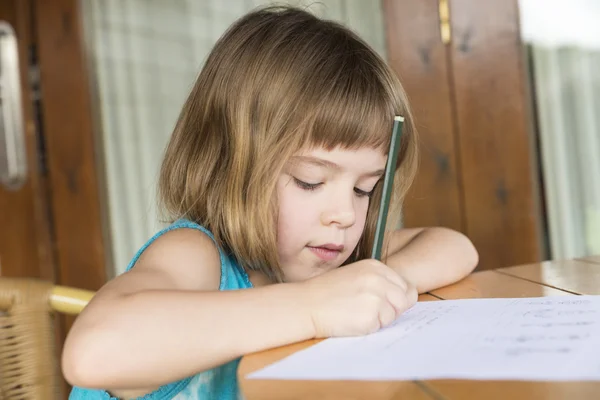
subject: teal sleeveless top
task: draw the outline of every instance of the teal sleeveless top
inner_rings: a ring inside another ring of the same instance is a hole
[[[165,400],[169,399],[184,400],[194,400],[199,399],[206,400],[227,400],[243,398],[238,390],[237,377],[237,369],[240,359],[237,359],[226,364],[184,379],[163,386],[155,391],[139,398],[145,400]],[[252,285],[247,274],[234,258],[219,249],[221,265],[221,273],[219,290],[231,290],[251,288]],[[155,234],[148,242],[143,245],[128,265],[127,270],[131,269],[136,263],[140,256],[157,238],[174,229],[185,228],[195,229],[204,232],[214,241],[214,236],[205,228],[193,222],[185,220],[180,220]],[[89,389],[74,387],[70,395],[69,400],[118,400],[105,390]]]

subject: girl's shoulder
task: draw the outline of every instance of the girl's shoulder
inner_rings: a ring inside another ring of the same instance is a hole
[[[154,268],[159,268],[175,274],[185,276],[173,276],[174,279],[186,281],[191,284],[200,271],[203,275],[201,280],[214,282],[214,289],[218,285],[219,290],[226,290],[247,288],[252,286],[245,270],[234,257],[223,249],[218,247],[213,234],[203,226],[190,220],[180,219],[165,227],[152,236],[136,253],[127,267],[127,272],[139,264],[150,265]],[[189,268],[179,268],[185,265]]]

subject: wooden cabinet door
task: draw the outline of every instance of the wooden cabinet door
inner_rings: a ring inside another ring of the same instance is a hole
[[[408,92],[421,140],[421,165],[416,181],[405,202],[404,221],[406,226],[422,226],[441,225],[462,231],[470,237],[480,253],[480,269],[491,269],[524,263],[540,261],[546,257],[544,227],[537,145],[529,96],[527,71],[519,27],[518,5],[516,0],[475,1],[471,0],[384,0],[389,60]],[[451,35],[443,37],[441,33],[445,24]],[[442,18],[449,11],[449,19]]]
[[[30,2],[25,0],[1,0],[0,5],[0,103],[0,240],[0,276],[15,277],[32,277],[55,281],[55,274],[52,251],[50,228],[51,224],[47,191],[47,171],[43,161],[38,131],[34,118],[32,92],[29,83],[29,56],[32,43],[30,17]]]
[[[105,252],[99,178],[96,167],[90,92],[78,1],[14,0],[0,0],[0,277],[22,277],[37,278],[67,286],[96,290],[107,280]],[[61,352],[62,344],[73,319],[57,316],[56,325],[57,351]],[[69,388],[63,380],[65,399]]]

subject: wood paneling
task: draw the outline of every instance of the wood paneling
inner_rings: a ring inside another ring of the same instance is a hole
[[[526,94],[524,60],[519,28],[518,6],[516,0],[487,2],[466,0],[452,0],[450,4],[451,24],[453,39],[451,46],[451,66],[455,84],[455,97],[463,182],[466,231],[480,253],[480,267],[487,269],[538,261],[542,259],[541,220],[537,186],[540,178],[537,174],[536,159],[530,127],[531,116]]]
[[[516,0],[490,2],[465,0],[450,0],[451,42],[445,45],[440,38],[439,0],[384,0],[389,62],[399,76],[408,94],[421,137],[421,164],[417,179],[406,201],[404,212],[406,226],[446,226],[463,232],[473,241],[480,254],[479,269],[490,269],[540,261],[544,258],[544,223],[536,142],[533,128],[533,117],[519,25],[518,6]]]
[[[21,98],[28,170],[26,183],[16,190],[8,190],[0,185],[0,276],[37,278],[52,282],[57,282],[50,199],[48,192],[49,185],[45,161],[43,132],[36,119],[32,82],[30,80],[31,51],[35,45],[34,26],[32,22],[33,4],[28,0],[0,0],[0,19],[9,23],[13,28],[17,37],[21,86]],[[55,328],[57,352],[56,359],[58,360],[64,337],[64,329],[61,318]],[[62,394],[66,394],[66,386],[63,381],[61,386]],[[3,95],[11,94],[3,89]]]
[[[21,100],[23,111],[23,124],[26,146],[28,174],[25,184],[17,190],[9,190],[0,185],[0,276],[25,277],[34,277],[55,281],[45,178],[38,154],[39,143],[33,115],[31,94],[29,82],[29,49],[32,42],[30,17],[31,5],[29,1],[3,0],[0,3],[0,18],[12,26],[17,37],[21,86]],[[5,91],[2,95],[9,95]]]
[[[34,19],[40,68],[40,84],[42,96],[42,123],[45,135],[51,195],[51,213],[53,217],[57,268],[57,281],[62,285],[91,290],[98,290],[107,281],[105,248],[103,233],[100,190],[95,157],[96,153],[93,124],[90,89],[81,22],[81,12],[78,0],[62,0],[54,1],[34,0]],[[60,315],[56,317],[64,332],[58,336],[59,352],[74,318]],[[63,381],[64,394],[69,392],[69,386]]]
[[[85,57],[79,4],[78,0],[67,0],[49,1],[37,0],[35,21],[37,28],[43,111],[43,122],[48,152],[47,156],[52,192],[52,210],[54,218],[59,280],[61,284],[85,289],[96,290],[106,281],[106,257],[104,246],[97,171],[96,167],[91,102]]]
[[[408,95],[420,140],[420,164],[417,178],[406,199],[404,209],[404,225],[408,227],[421,226],[445,226],[464,232],[464,226],[461,209],[461,199],[459,157],[455,142],[450,75],[447,63],[447,49],[440,40],[439,25],[437,13],[438,0],[401,1],[393,0],[383,1],[386,24],[386,33],[389,63],[398,75]]]

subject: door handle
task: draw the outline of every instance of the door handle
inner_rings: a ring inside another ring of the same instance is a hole
[[[27,172],[27,166],[22,106],[18,47],[15,33],[11,25],[4,21],[0,21],[0,183],[8,189],[15,190],[21,187],[26,180]]]

